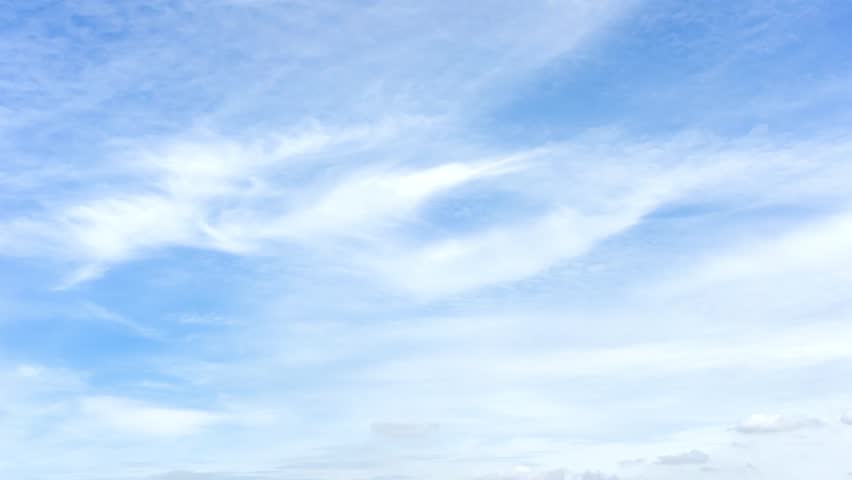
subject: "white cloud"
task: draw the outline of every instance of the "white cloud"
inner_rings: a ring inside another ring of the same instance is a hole
[[[802,326],[808,323],[815,327],[828,317],[842,321],[852,313],[848,307],[848,295],[844,286],[852,281],[852,236],[849,229],[852,218],[845,206],[842,210],[774,226],[767,231],[739,233],[736,240],[721,248],[714,245],[676,268],[664,268],[659,280],[637,285],[635,294],[669,311],[695,318],[717,318],[719,327],[756,332],[760,329],[775,333],[794,325]],[[811,348],[807,345],[790,343],[789,358]],[[837,335],[845,335],[846,327],[837,324]],[[828,330],[820,337],[832,344]],[[825,352],[827,358],[833,356],[828,348]]]
[[[708,260],[698,266],[692,274],[687,275],[688,281],[681,281],[671,287],[676,290],[706,288],[712,288],[732,282],[751,282],[783,275],[829,274],[834,278],[845,274],[852,263],[852,215],[844,213],[799,225],[779,237],[742,247],[740,251],[723,254]]]
[[[217,478],[217,472],[273,469],[293,457],[315,461],[289,476],[312,478],[455,478],[499,461],[611,469],[613,459],[724,444],[729,411],[760,411],[754,403],[778,392],[751,383],[797,383],[796,374],[824,374],[850,358],[851,331],[843,311],[754,316],[772,320],[772,329],[750,329],[756,300],[731,293],[762,287],[773,300],[810,296],[809,307],[828,305],[816,292],[831,284],[836,298],[847,301],[849,214],[810,224],[800,218],[835,214],[849,203],[849,136],[776,142],[681,135],[663,138],[582,135],[565,143],[526,151],[504,146],[528,141],[524,134],[491,140],[478,118],[529,99],[524,92],[496,92],[516,80],[539,74],[543,64],[583,45],[582,41],[625,12],[631,1],[453,3],[384,1],[368,3],[250,0],[251,9],[210,2],[146,6],[145,11],[114,4],[93,22],[77,1],[58,14],[77,37],[31,30],[39,21],[20,18],[21,36],[0,43],[9,71],[26,79],[14,94],[40,101],[0,112],[0,123],[32,124],[34,152],[70,135],[86,149],[59,142],[43,162],[67,156],[71,168],[0,172],[1,197],[13,205],[0,221],[1,253],[49,258],[73,271],[60,286],[70,287],[106,274],[113,266],[176,246],[242,255],[251,268],[289,261],[293,243],[313,262],[305,270],[357,271],[330,296],[323,281],[303,288],[297,275],[246,280],[219,300],[240,305],[231,329],[208,328],[221,318],[182,318],[174,327],[189,337],[164,337],[155,350],[127,358],[120,345],[99,354],[127,362],[128,377],[99,376],[101,359],[63,346],[60,361],[86,363],[116,396],[101,396],[45,367],[23,365],[0,375],[0,450],[32,466],[23,475],[0,468],[0,477],[53,479],[95,470],[105,478],[133,478],[146,467],[121,463],[138,459],[174,472],[163,478]],[[679,252],[668,251],[682,233],[738,244],[677,277],[671,290],[687,306],[672,314],[666,293],[658,309],[609,289],[548,278],[527,288],[429,304],[427,315],[450,311],[448,319],[416,320],[425,311],[386,290],[428,300],[531,279],[602,252],[616,281],[660,291],[653,277],[677,258],[699,259],[698,242]],[[438,201],[491,203],[485,192],[513,197],[520,211],[480,216],[460,229],[425,216]],[[780,242],[741,242],[745,230],[728,221],[752,209],[782,209],[800,207]],[[168,302],[140,297],[118,313],[91,303],[84,314],[148,337],[160,335],[133,320],[168,303],[185,304],[184,291],[168,291]],[[170,386],[156,393],[222,400],[212,411],[136,401],[133,390],[158,383]],[[523,466],[491,478],[519,480],[613,480],[611,476]],[[686,403],[681,385],[735,386],[741,394],[706,408],[717,396]],[[661,220],[654,212],[697,205],[719,216],[714,222]],[[375,446],[376,438],[432,438],[439,421],[441,434],[404,454]],[[151,142],[152,132],[179,132],[188,125],[203,125],[226,135],[183,134]],[[559,58],[557,69],[601,65],[590,50],[588,58]],[[89,286],[100,302],[120,301],[106,282]],[[98,141],[142,137],[109,156]],[[715,291],[710,313],[697,311],[696,292]],[[659,457],[669,463],[700,463],[702,452]],[[718,433],[678,436],[692,424],[714,424]],[[635,273],[629,259],[647,254],[658,262]],[[98,22],[115,26],[120,35],[93,35],[88,29]],[[816,393],[791,390],[789,397],[822,396],[829,382],[814,382]],[[434,418],[433,423],[367,422],[378,418]],[[60,473],[40,476],[38,462],[49,457]],[[211,279],[197,275],[189,287],[204,295]],[[752,417],[752,428],[791,424]],[[651,10],[630,28],[660,21]],[[290,475],[272,470],[228,478]],[[492,314],[508,305],[514,310],[505,322]],[[229,469],[221,464],[240,461],[247,470]],[[33,200],[18,210],[18,192]],[[18,78],[0,75],[4,88]],[[760,440],[785,442],[783,435]]]
[[[619,480],[619,477],[615,475],[610,475],[599,472],[585,472],[574,476],[574,480]]]
[[[134,147],[122,155],[131,159],[112,171],[123,188],[87,192],[60,203],[60,207],[0,223],[0,243],[6,254],[55,258],[81,265],[60,284],[61,289],[98,277],[114,263],[124,262],[159,248],[186,246],[243,254],[254,252],[269,240],[296,239],[317,234],[359,235],[358,229],[403,217],[433,194],[479,178],[505,173],[518,166],[514,158],[479,164],[448,164],[417,170],[380,172],[374,167],[344,179],[327,192],[303,184],[288,186],[287,196],[281,185],[268,185],[264,177],[285,172],[300,155],[321,153],[343,146],[364,145],[394,135],[406,122],[392,128],[380,125],[317,131],[280,136],[269,141],[239,143],[220,138],[178,139],[158,148]],[[128,175],[135,181],[128,183],[124,180]],[[296,191],[304,197],[294,200]],[[278,206],[269,210],[268,203]]]
[[[422,356],[407,356],[368,371],[368,378],[385,379],[416,379],[424,381],[453,381],[482,378],[525,379],[552,379],[606,375],[625,375],[634,376],[685,373],[716,369],[734,369],[739,370],[799,368],[816,365],[832,360],[852,358],[852,352],[848,347],[852,339],[852,331],[847,322],[827,322],[782,330],[770,334],[754,335],[733,340],[726,338],[625,345],[597,349],[583,348],[538,349],[531,351],[471,349],[469,344],[460,350],[445,351],[439,356],[429,353]]]
[[[498,474],[493,474],[481,477],[480,480],[564,480],[566,477],[566,473],[563,469],[545,470],[538,469],[527,465],[519,465],[512,468],[509,472]]]
[[[99,277],[113,264],[130,260],[163,247],[186,246],[244,255],[272,253],[279,242],[295,242],[315,247],[342,239],[366,239],[382,230],[413,219],[418,209],[434,196],[469,183],[509,174],[525,167],[526,160],[538,152],[534,151],[479,161],[453,162],[421,167],[393,167],[378,161],[359,167],[349,166],[335,179],[320,178],[314,182],[288,181],[282,184],[268,180],[289,175],[290,170],[305,170],[295,162],[300,155],[315,154],[326,160],[341,148],[369,147],[375,141],[387,141],[406,128],[423,126],[423,122],[402,121],[392,127],[383,124],[302,132],[287,136],[273,136],[272,140],[242,143],[208,136],[189,140],[178,139],[158,148],[134,147],[122,155],[130,159],[114,172],[120,177],[130,175],[136,180],[118,190],[85,193],[83,200],[71,199],[66,206],[0,224],[0,244],[8,254],[51,257],[80,265],[57,287],[61,289]]]
[[[816,418],[796,416],[790,416],[767,414],[752,414],[735,427],[735,431],[746,434],[781,433],[813,428],[822,426],[823,422]]]
[[[841,417],[841,422],[848,425],[852,425],[852,410],[851,410],[847,412]]]
[[[532,222],[439,242],[411,252],[399,252],[397,256],[376,259],[369,267],[384,277],[387,284],[419,296],[437,296],[464,291],[485,286],[506,283],[534,275],[562,260],[581,255],[598,242],[635,224],[640,216],[635,212],[620,212],[607,215],[586,215],[566,207],[546,215]]]
[[[645,216],[664,206],[676,209],[685,204],[737,201],[758,204],[779,201],[770,197],[769,187],[753,184],[753,178],[764,178],[766,185],[785,184],[795,177],[828,187],[823,190],[798,192],[793,195],[808,197],[843,195],[842,190],[829,186],[834,176],[849,173],[840,159],[848,155],[849,143],[819,147],[806,142],[784,146],[748,143],[722,146],[713,138],[677,136],[658,143],[628,142],[617,136],[597,138],[592,135],[576,139],[575,143],[552,145],[540,150],[532,167],[499,183],[500,187],[515,192],[521,198],[532,198],[548,207],[543,215],[539,211],[525,215],[523,219],[482,228],[469,233],[451,235],[428,242],[401,242],[381,251],[359,255],[366,270],[375,272],[389,287],[428,299],[531,278],[558,264],[581,257],[605,240],[629,232],[632,227],[644,224]],[[727,262],[737,268],[760,268],[760,263],[782,269],[784,264],[817,270],[844,255],[849,221],[841,216],[816,226],[817,232],[784,240],[788,243],[768,250],[763,245],[754,257],[744,254]],[[688,274],[689,281],[672,280],[669,293],[707,284],[707,280],[726,273]],[[824,162],[825,170],[814,170],[800,159],[811,156]],[[817,253],[810,253],[813,242],[829,242]],[[655,297],[668,290],[655,285]],[[786,258],[780,265],[771,259]],[[711,259],[717,269],[719,259]],[[789,256],[794,249],[799,257]],[[728,271],[727,275],[746,273]],[[813,263],[815,256],[824,259]]]
[[[400,440],[411,439],[420,439],[428,437],[437,433],[439,429],[439,425],[435,423],[388,422],[374,422],[371,426],[371,431],[376,435],[390,439]]]
[[[698,141],[676,137],[654,145],[617,138],[579,137],[574,144],[562,144],[470,160],[459,156],[477,149],[444,142],[431,147],[454,160],[436,164],[401,167],[391,160],[395,149],[418,149],[423,139],[404,144],[404,134],[432,128],[432,123],[404,118],[396,123],[386,120],[360,126],[301,130],[240,141],[201,135],[175,139],[157,147],[131,145],[121,156],[130,159],[113,172],[122,187],[73,196],[57,208],[0,223],[0,245],[10,254],[54,257],[79,266],[59,287],[66,287],[101,276],[110,266],[166,247],[181,246],[215,250],[245,256],[275,254],[281,243],[294,242],[313,250],[333,252],[347,266],[384,285],[419,297],[434,298],[527,279],[565,261],[581,257],[602,241],[630,230],[658,207],[715,196],[762,195],[747,179],[760,175],[774,175],[776,184],[794,173],[815,182],[838,174],[835,156],[846,154],[844,148],[822,147],[811,154],[825,161],[826,171],[813,172],[797,165],[788,150],[807,154],[808,143],[757,147],[746,143],[722,149],[712,138]],[[842,258],[848,235],[847,218],[841,216],[814,227],[815,232],[791,236],[772,248],[713,260],[689,276],[690,282],[673,282],[670,293],[724,281],[726,277],[752,275],[762,268],[817,268]],[[474,183],[509,191],[542,206],[522,219],[485,226],[464,234],[449,233],[427,242],[413,239],[404,228],[415,224],[418,211],[441,194]],[[364,149],[360,157],[369,161],[336,168],[333,174],[310,175],[305,156],[323,165],[337,164],[336,157],[354,149]],[[571,177],[571,189],[556,180]],[[689,161],[674,162],[685,154]]]
[[[37,397],[44,396],[49,397],[56,394],[68,394],[81,390],[85,384],[85,377],[72,370],[53,368],[37,364],[23,363],[10,365],[0,364],[0,400],[8,405],[12,403],[33,401]]]
[[[255,480],[270,479],[268,475],[259,475],[235,473],[208,472],[174,471],[164,473],[140,478],[138,480]]]
[[[378,251],[374,257],[362,256],[366,269],[374,271],[389,287],[427,298],[463,292],[489,286],[509,283],[534,276],[561,262],[582,256],[602,241],[624,232],[637,224],[651,211],[703,185],[716,182],[730,173],[731,167],[726,163],[671,168],[661,165],[637,169],[621,158],[616,166],[588,167],[573,155],[589,155],[588,151],[573,145],[561,145],[538,150],[539,160],[528,176],[521,175],[507,186],[521,195],[544,200],[550,207],[546,213],[536,216],[528,215],[524,220],[497,226],[420,245],[402,244],[389,251]],[[648,153],[643,146],[634,147],[621,145],[602,155],[619,155],[624,148],[636,162]],[[549,185],[557,174],[576,178],[569,189],[562,185]]]
[[[110,429],[134,435],[146,435],[160,437],[178,437],[196,434],[222,420],[221,415],[201,410],[172,408],[149,405],[124,398],[103,396],[84,397],[81,401],[82,412],[90,419]]]
[[[137,335],[151,339],[156,339],[162,336],[157,330],[139,323],[93,302],[85,302],[79,306],[79,311],[73,312],[72,315],[86,319],[90,318],[99,321],[103,321],[123,328]]]
[[[656,459],[656,464],[661,465],[672,466],[695,465],[702,465],[708,463],[710,459],[709,455],[699,450],[691,450],[691,451],[679,454],[661,456]]]
[[[361,172],[344,179],[319,195],[314,201],[293,213],[273,220],[271,226],[253,225],[248,230],[244,224],[236,226],[261,239],[290,238],[311,240],[331,236],[357,237],[373,234],[373,228],[405,220],[411,220],[412,213],[432,196],[476,180],[508,173],[522,166],[516,158],[511,158],[477,163],[449,163],[417,170],[389,172]]]

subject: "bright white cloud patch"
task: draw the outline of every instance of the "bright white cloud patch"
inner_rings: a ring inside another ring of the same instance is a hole
[[[148,405],[121,398],[100,396],[84,398],[81,402],[81,409],[83,414],[109,428],[132,434],[172,437],[190,435],[198,433],[204,428],[220,420],[216,414],[198,410],[170,408]]]
[[[736,428],[738,432],[746,434],[780,433],[819,427],[823,425],[823,422],[815,418],[764,414],[754,414],[743,420]]]

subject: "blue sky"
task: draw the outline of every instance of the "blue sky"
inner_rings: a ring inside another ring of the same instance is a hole
[[[840,1],[750,0],[735,2],[604,0],[454,2],[253,0],[0,1],[0,477],[21,480],[423,480],[846,479],[852,472],[852,137],[852,4]]]

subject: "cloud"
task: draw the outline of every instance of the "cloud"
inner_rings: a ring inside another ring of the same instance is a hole
[[[414,423],[392,422],[374,422],[371,426],[371,431],[375,434],[384,438],[396,440],[419,439],[428,437],[436,433],[439,429],[438,424],[432,423]]]
[[[652,146],[639,142],[629,142],[615,135],[604,138],[581,137],[574,143],[550,145],[538,153],[531,167],[499,183],[499,187],[516,193],[519,199],[534,199],[547,207],[526,214],[523,218],[426,242],[404,242],[376,252],[360,255],[363,269],[372,272],[391,288],[429,299],[520,281],[543,273],[552,267],[582,258],[607,240],[629,235],[632,229],[646,225],[646,216],[665,208],[677,209],[686,203],[727,202],[740,196],[755,202],[770,202],[763,188],[752,184],[750,180],[763,175],[769,184],[784,182],[796,175],[810,178],[813,183],[823,184],[831,179],[825,171],[812,172],[800,165],[787,149],[809,156],[814,154],[811,148],[825,148],[804,143],[797,145],[756,145],[743,140],[740,144],[722,146],[712,137],[687,138],[675,136]],[[819,239],[791,237],[786,246],[756,249],[756,257],[771,255],[789,263],[792,249],[802,252],[806,243],[816,241],[830,242],[821,252],[806,254],[799,264],[819,269],[819,263],[809,263],[814,255],[825,258],[842,256],[848,222],[838,217],[816,226]],[[851,146],[845,141],[840,148],[829,147],[825,153],[827,169],[840,176],[847,169],[839,160]],[[671,292],[703,288],[703,274],[689,274],[686,282],[672,281]],[[567,189],[555,180],[564,176],[572,178],[571,188]],[[588,166],[595,158],[611,159],[604,166]],[[744,263],[732,258],[730,265],[750,265],[749,257],[743,253]],[[655,286],[654,296],[667,292],[665,286]],[[826,188],[821,195],[840,194],[833,188]],[[765,265],[778,265],[767,258]],[[721,262],[711,259],[715,268]],[[685,157],[683,162],[673,161]]]
[[[522,166],[516,160],[510,159],[465,164],[449,163],[412,171],[359,172],[348,177],[323,192],[311,203],[293,213],[272,220],[272,225],[265,227],[261,223],[252,229],[242,225],[236,225],[243,230],[254,231],[260,239],[291,238],[305,240],[320,240],[329,236],[359,237],[371,234],[372,228],[412,219],[412,214],[431,197],[473,181],[509,173]]]
[[[280,192],[284,185],[270,184],[263,177],[286,176],[290,170],[303,170],[305,166],[293,166],[294,158],[308,154],[331,154],[338,145],[365,145],[390,135],[388,127],[366,126],[295,134],[265,141],[239,143],[216,137],[193,140],[179,139],[157,148],[133,149],[124,155],[132,159],[114,174],[138,176],[138,180],[119,191],[85,195],[84,200],[71,200],[59,208],[0,224],[0,245],[11,255],[49,257],[81,265],[59,284],[60,290],[101,276],[111,265],[135,259],[159,249],[180,246],[219,251],[240,255],[271,254],[282,241],[313,246],[342,239],[362,239],[402,222],[412,221],[417,210],[432,197],[465,184],[507,174],[524,167],[525,155],[466,163],[452,162],[419,168],[395,168],[378,164],[352,169],[337,179],[287,185],[287,196]]]
[[[517,351],[510,349],[470,351],[469,345],[456,349],[443,351],[441,357],[430,353],[406,355],[396,361],[366,371],[367,378],[388,380],[449,381],[482,378],[523,379],[552,379],[607,375],[650,376],[664,374],[680,374],[718,369],[751,370],[779,370],[812,366],[831,360],[850,358],[852,354],[847,346],[852,340],[852,331],[847,322],[824,322],[777,330],[771,334],[754,334],[732,341],[726,338],[685,340],[653,343],[633,343],[603,348],[576,347],[572,348],[538,348],[533,351]]]
[[[574,476],[574,480],[619,480],[619,477],[615,475],[609,475],[599,472],[585,472]]]
[[[150,339],[157,339],[162,337],[161,333],[154,329],[141,324],[93,302],[85,302],[79,306],[79,310],[76,315],[86,318],[91,318],[98,321],[101,321],[121,327],[136,335]]]
[[[139,478],[170,470],[161,480],[208,478],[472,478],[504,462],[610,468],[618,459],[655,454],[730,444],[729,420],[782,393],[794,408],[813,413],[844,394],[830,379],[844,377],[852,339],[848,318],[850,136],[830,135],[819,105],[799,106],[795,125],[774,114],[768,128],[748,133],[754,113],[729,112],[713,136],[692,100],[753,105],[743,94],[774,78],[770,52],[731,51],[731,21],[756,38],[767,27],[762,9],[820,26],[810,13],[757,1],[716,10],[665,2],[534,0],[530,2],[308,1],[111,2],[88,0],[6,9],[0,16],[0,88],[0,205],[0,245],[5,297],[76,306],[31,326],[17,311],[2,318],[0,353],[21,365],[0,371],[0,448],[14,462],[0,463],[2,478],[68,478],[95,472],[105,478]],[[779,435],[764,445],[711,454],[721,476],[750,454],[778,472],[803,456],[784,454],[796,437]],[[832,428],[820,429],[814,465],[768,477],[824,477],[845,458]],[[809,73],[807,85],[818,85],[831,60],[798,68],[796,44],[833,36],[790,27],[781,68]],[[488,478],[515,480],[615,480],[603,473],[521,466]],[[46,359],[84,369],[67,375],[38,364]],[[85,319],[118,326],[89,332]],[[176,312],[209,310],[216,316],[182,317]],[[689,462],[697,451],[659,458]],[[49,275],[63,292],[42,292]],[[676,108],[657,108],[677,91]],[[620,27],[612,38],[603,38],[607,24]],[[193,399],[216,401],[213,407],[184,402]]]
[[[520,465],[515,467],[509,472],[500,474],[496,474],[480,477],[480,480],[563,480],[567,477],[564,469],[547,470],[543,471],[526,465]]]
[[[732,282],[751,282],[761,278],[769,278],[781,275],[805,275],[817,272],[821,275],[828,273],[840,273],[845,266],[852,264],[852,255],[849,248],[852,243],[852,214],[846,212],[809,222],[768,241],[744,248],[740,251],[721,255],[706,261],[688,276],[689,281],[681,283],[681,288],[710,288]]]
[[[637,162],[649,155],[644,145],[619,144],[615,147],[603,146],[600,139],[579,139],[589,141],[591,145],[552,145],[544,149],[536,149],[527,154],[536,158],[531,168],[510,178],[514,180],[500,185],[522,198],[533,198],[549,207],[543,211],[531,212],[522,220],[484,228],[470,233],[451,235],[431,242],[405,243],[376,252],[374,256],[362,255],[362,268],[376,274],[388,287],[426,298],[434,298],[522,280],[535,276],[560,263],[583,256],[603,241],[623,233],[640,223],[645,215],[701,185],[718,181],[731,168],[724,162],[712,166],[701,164],[675,167],[659,164],[638,170],[623,158],[598,170],[580,161],[595,154],[606,156],[622,155]],[[574,178],[570,191],[552,183],[559,174]],[[670,140],[672,153],[682,147],[677,140]]]
[[[562,260],[583,254],[598,242],[635,224],[639,216],[631,212],[592,216],[566,208],[555,211],[528,223],[443,241],[411,252],[400,252],[396,256],[377,260],[369,267],[384,277],[386,283],[419,296],[431,297],[466,291],[485,286],[506,283],[534,275]]]
[[[815,418],[765,414],[753,414],[742,421],[735,429],[738,433],[751,434],[781,433],[813,428],[822,426],[823,422]]]
[[[153,406],[122,398],[103,396],[84,397],[81,401],[81,408],[84,415],[110,429],[131,434],[158,437],[180,437],[196,434],[222,420],[220,415],[201,410],[184,409]]]
[[[49,398],[55,395],[68,395],[83,390],[86,384],[85,376],[74,370],[63,368],[55,368],[39,364],[28,363],[12,364],[0,363],[0,400],[10,403],[14,400],[26,403],[32,402],[37,404],[36,399]]]
[[[270,477],[267,475],[260,475],[216,472],[203,472],[181,471],[173,471],[144,477],[144,480],[259,480]]]
[[[659,465],[672,466],[695,465],[702,465],[707,463],[711,457],[705,453],[698,450],[691,450],[691,451],[679,454],[662,456],[658,457],[655,463]]]
[[[852,411],[847,411],[841,418],[841,422],[846,424],[848,425],[852,425]]]
[[[711,138],[696,140],[674,136],[656,147],[614,136],[605,138],[579,137],[577,141],[483,156],[477,148],[445,142],[430,147],[454,160],[403,167],[392,160],[395,149],[417,148],[432,137],[417,137],[435,126],[430,122],[405,117],[360,125],[303,129],[236,140],[211,134],[178,136],[159,145],[130,144],[120,151],[118,166],[105,169],[120,188],[75,194],[51,207],[0,222],[0,245],[8,255],[47,257],[77,266],[58,286],[67,288],[102,276],[111,266],[173,247],[190,247],[249,257],[276,255],[288,244],[336,256],[346,268],[390,289],[427,299],[468,292],[534,277],[563,262],[583,257],[604,241],[630,231],[657,209],[706,196],[761,195],[745,179],[764,174],[776,176],[775,183],[795,174],[817,183],[831,172],[839,176],[834,157],[845,153],[845,146],[810,154],[827,158],[825,171],[814,173],[795,166],[788,151],[803,152],[810,143],[756,146],[745,142],[722,148]],[[754,254],[715,259],[669,289],[671,294],[701,287],[768,266],[814,267],[843,255],[847,218],[840,216],[815,227],[813,233],[795,234],[772,248],[756,248]],[[419,214],[449,192],[475,186],[484,191],[504,191],[541,206],[512,221],[484,225],[464,232],[444,231],[434,238],[420,238],[411,231],[412,226],[440,227]],[[354,149],[364,162],[329,169],[330,174],[318,174],[306,158],[326,167]],[[553,181],[562,174],[573,178],[569,191]],[[617,160],[589,167],[598,156]],[[477,156],[462,160],[457,150]],[[674,161],[686,154],[689,160],[677,165]],[[776,155],[783,168],[769,162]]]

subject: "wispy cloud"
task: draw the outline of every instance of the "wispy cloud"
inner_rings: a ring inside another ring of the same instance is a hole
[[[91,318],[97,321],[102,321],[107,322],[128,330],[137,335],[151,339],[161,338],[161,333],[154,329],[127,318],[120,314],[112,311],[92,302],[85,302],[80,307],[79,316],[86,318]]]
[[[852,332],[840,322],[782,330],[775,334],[754,336],[732,341],[728,339],[639,344],[601,349],[567,349],[563,347],[549,351],[541,345],[535,352],[500,349],[491,352],[487,347],[471,351],[468,345],[458,350],[444,351],[439,356],[432,353],[408,356],[370,371],[367,375],[386,380],[416,379],[423,381],[470,381],[479,378],[530,379],[561,379],[586,376],[613,375],[639,376],[718,369],[769,369],[798,368],[820,364],[828,361],[849,358],[851,354],[845,346]]]
[[[848,43],[843,25],[852,12],[838,1],[815,6],[763,0],[707,6],[625,0],[446,3],[378,0],[364,3],[257,0],[151,2],[86,1],[11,5],[0,13],[0,441],[0,477],[83,480],[357,478],[564,480],[669,479],[711,474],[716,478],[831,478],[846,459],[852,306],[847,289],[852,269],[852,139],[847,131],[850,69],[836,46]]]
[[[200,410],[170,408],[157,406],[152,406],[120,398],[99,396],[82,398],[81,407],[83,414],[109,428],[132,434],[137,434],[157,436],[180,436],[189,435],[200,432],[204,428],[215,423],[220,420],[216,414]]]
[[[680,454],[660,456],[656,462],[658,465],[673,466],[706,464],[710,459],[709,455],[699,450],[693,450]]]
[[[804,429],[819,427],[824,423],[817,418],[763,414],[753,414],[745,419],[736,426],[736,431],[746,434],[777,433],[789,432]]]

